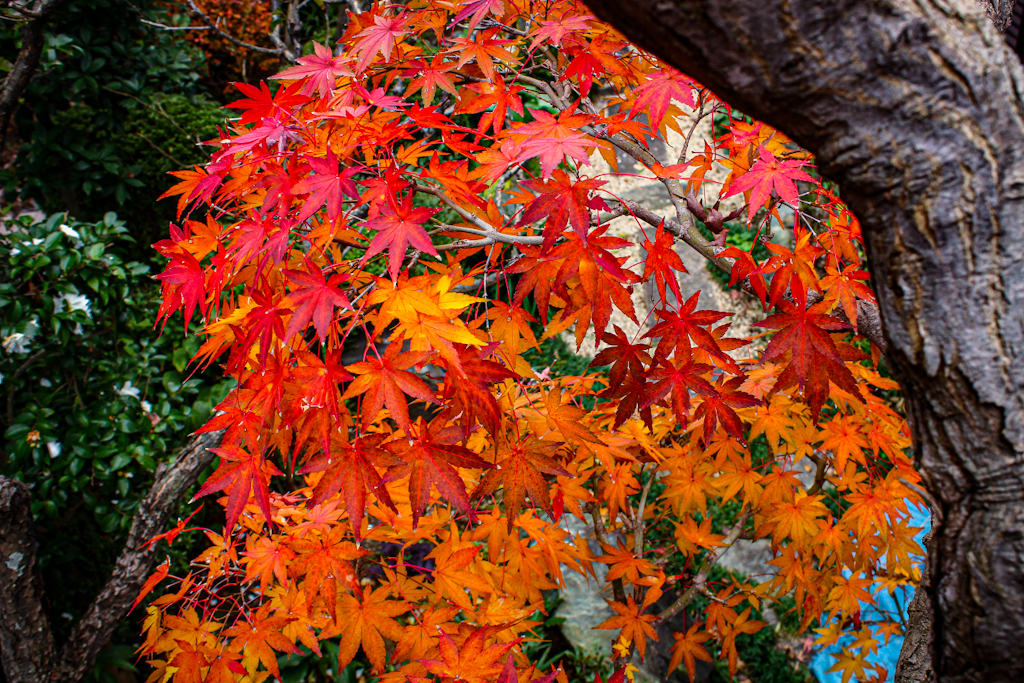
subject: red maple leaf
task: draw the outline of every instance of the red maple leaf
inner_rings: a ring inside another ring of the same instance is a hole
[[[523,90],[522,86],[514,85],[507,87],[500,75],[496,74],[491,82],[472,83],[466,87],[466,91],[477,95],[465,97],[457,110],[461,113],[476,113],[485,112],[478,124],[477,130],[483,134],[490,126],[496,136],[505,124],[509,108],[520,115],[524,113],[523,104],[517,93]]]
[[[759,405],[762,401],[749,394],[738,390],[747,377],[734,377],[714,384],[715,393],[703,397],[694,414],[694,421],[704,418],[704,428],[703,433],[705,443],[709,441],[716,430],[719,423],[724,427],[727,433],[741,443],[745,443],[742,422],[734,409]]]
[[[385,61],[389,60],[397,39],[401,38],[407,34],[406,26],[407,20],[406,15],[398,14],[392,17],[380,16],[373,17],[375,24],[365,29],[355,36],[357,40],[354,47],[360,55],[360,59],[356,67],[357,72],[363,72],[378,54],[382,55]]]
[[[758,326],[778,330],[761,356],[762,363],[780,359],[788,359],[788,363],[773,388],[773,393],[794,385],[803,388],[814,419],[816,420],[822,406],[828,397],[830,380],[854,396],[860,396],[855,380],[844,362],[844,355],[856,357],[856,350],[851,347],[841,351],[827,332],[848,329],[851,325],[825,313],[830,304],[823,302],[808,308],[805,301],[797,305],[782,299],[777,305],[778,312],[761,321]]]
[[[507,529],[510,533],[528,492],[534,505],[552,514],[548,483],[544,479],[543,475],[572,477],[554,458],[559,444],[542,442],[531,435],[515,443],[506,443],[503,438],[497,447],[498,459],[495,468],[485,474],[473,494],[475,500],[494,492],[500,485],[504,492],[504,513],[507,518]]]
[[[320,97],[326,97],[333,93],[338,76],[354,76],[350,66],[351,59],[344,56],[334,56],[330,48],[314,41],[314,54],[297,58],[297,65],[285,70],[270,78],[284,80],[299,80],[308,79],[302,87],[302,94],[309,95],[318,90]]]
[[[730,275],[730,287],[749,279],[750,284],[763,306],[767,306],[767,285],[764,276],[771,273],[777,268],[777,263],[773,258],[759,265],[750,253],[736,247],[730,247],[718,254],[720,258],[731,258],[736,259],[733,264]]]
[[[700,292],[695,293],[675,312],[660,308],[656,312],[660,320],[644,337],[659,338],[657,356],[666,357],[674,351],[676,358],[683,358],[689,355],[691,342],[716,358],[725,362],[728,367],[738,370],[733,360],[723,352],[714,337],[707,328],[730,313],[708,310],[696,310]]]
[[[673,239],[672,234],[664,230],[664,220],[657,227],[655,242],[644,239],[643,247],[647,252],[645,260],[643,278],[647,281],[653,274],[662,301],[665,301],[665,290],[666,282],[678,301],[682,300],[679,285],[673,270],[685,273],[687,271],[680,257],[673,247]]]
[[[279,88],[277,92],[272,95],[265,81],[261,81],[259,87],[241,82],[237,82],[233,84],[241,93],[249,97],[224,105],[228,108],[243,109],[239,124],[244,125],[256,123],[267,117],[276,118],[283,114],[288,115],[297,107],[309,101],[308,95],[300,93],[305,83],[297,82],[285,87]]]
[[[156,279],[162,283],[163,298],[157,315],[157,319],[165,320],[180,308],[184,308],[184,323],[186,330],[197,305],[204,317],[206,313],[205,273],[200,263],[189,252],[178,252],[170,255],[171,260],[163,272],[157,275]]]
[[[560,19],[552,20],[542,20],[537,23],[538,28],[530,34],[534,38],[528,49],[532,52],[539,44],[546,43],[558,48],[566,35],[589,30],[590,17],[575,15],[566,12]]]
[[[590,209],[598,206],[596,202],[603,204],[603,200],[589,198],[590,193],[597,190],[606,183],[597,179],[586,179],[576,182],[564,171],[558,170],[550,180],[534,180],[524,181],[523,185],[540,194],[526,206],[520,219],[520,225],[529,224],[545,218],[543,252],[548,251],[562,233],[568,222],[582,241],[586,241],[590,222]]]
[[[439,210],[425,207],[413,207],[413,197],[411,192],[406,194],[400,205],[391,194],[378,216],[365,222],[366,227],[378,231],[369,244],[361,262],[363,264],[377,254],[388,248],[388,269],[393,281],[397,280],[409,244],[419,250],[438,257],[438,253],[422,225]]]
[[[284,270],[285,275],[300,287],[293,288],[288,297],[289,302],[295,306],[290,323],[284,334],[284,339],[288,339],[301,330],[312,320],[321,343],[325,342],[328,330],[333,319],[335,307],[352,308],[349,300],[338,287],[345,281],[346,276],[335,274],[326,279],[322,270],[307,259],[306,265],[307,271]]]
[[[383,481],[390,482],[409,475],[409,494],[413,517],[413,527],[417,525],[429,501],[431,485],[436,486],[439,492],[476,522],[476,516],[465,488],[464,480],[455,467],[488,469],[492,467],[472,451],[457,444],[465,438],[465,431],[460,425],[445,426],[449,417],[447,410],[428,424],[420,417],[409,435],[409,442],[404,439],[392,443],[392,452],[406,463],[389,469]]]
[[[634,118],[646,109],[652,128],[656,130],[660,127],[672,100],[680,101],[690,107],[695,105],[693,92],[694,84],[690,78],[678,72],[668,68],[664,68],[636,90],[637,97],[630,111],[630,117]]]
[[[784,201],[796,205],[798,193],[794,180],[816,181],[800,168],[808,163],[804,160],[780,160],[764,146],[760,146],[760,160],[753,165],[749,171],[732,183],[723,198],[752,189],[749,205],[748,221],[752,221],[755,213],[763,206],[773,189]]]
[[[226,510],[226,529],[232,529],[252,494],[256,501],[268,524],[272,518],[269,495],[269,476],[283,474],[274,464],[257,453],[251,453],[238,446],[228,445],[221,448],[209,449],[221,458],[218,468],[206,481],[195,496],[194,500],[219,491],[226,491],[228,498]]]
[[[704,396],[712,396],[716,393],[713,387],[702,376],[712,371],[711,366],[694,362],[688,353],[683,359],[677,358],[670,360],[666,358],[656,358],[656,364],[651,370],[648,376],[655,383],[642,407],[648,407],[671,396],[670,403],[679,424],[688,424],[691,391]]]
[[[344,438],[332,439],[330,450],[322,451],[297,472],[303,474],[325,472],[315,488],[307,504],[310,508],[323,503],[336,493],[340,493],[349,516],[356,540],[360,541],[361,521],[364,515],[367,491],[373,491],[379,500],[392,509],[395,507],[385,487],[381,486],[381,478],[376,468],[396,466],[401,463],[381,445],[387,436],[380,434],[367,434],[348,443]]]
[[[518,377],[518,375],[499,363],[486,359],[498,349],[499,343],[492,343],[481,348],[458,346],[459,360],[462,366],[463,376],[446,360],[442,361],[448,370],[444,387],[443,398],[452,400],[452,408],[457,412],[463,412],[464,424],[473,425],[478,421],[486,427],[491,434],[498,434],[501,417],[501,411],[489,386],[505,379]]]
[[[597,367],[611,364],[609,375],[609,386],[607,390],[610,394],[615,394],[627,376],[643,380],[645,369],[645,364],[649,364],[653,361],[647,350],[651,347],[647,344],[634,344],[617,324],[614,328],[614,334],[605,332],[601,341],[609,346],[600,351],[593,359],[590,367]]]
[[[357,200],[359,195],[355,182],[350,178],[361,170],[357,167],[350,167],[339,171],[337,158],[333,151],[328,149],[326,159],[306,156],[306,159],[314,174],[302,179],[292,187],[292,195],[311,193],[295,220],[301,223],[326,204],[329,218],[334,221],[341,215],[343,208],[342,204],[344,195]]]
[[[360,409],[362,429],[367,429],[377,416],[382,407],[386,406],[391,416],[408,435],[412,431],[405,394],[429,403],[436,403],[433,392],[425,382],[407,369],[423,362],[431,356],[431,352],[401,352],[401,343],[392,343],[386,348],[383,356],[378,358],[370,353],[364,361],[347,366],[357,377],[347,388],[343,398],[347,399],[366,394]]]
[[[461,20],[472,14],[467,29],[470,33],[482,19],[489,13],[501,19],[504,12],[504,4],[503,0],[473,0],[470,2],[466,3],[464,8],[453,19],[450,23],[450,25],[458,24]]]

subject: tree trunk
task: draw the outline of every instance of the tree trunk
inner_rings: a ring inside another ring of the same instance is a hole
[[[1024,358],[1024,70],[982,9],[970,0],[585,0],[598,16],[618,27],[626,36],[698,80],[744,112],[776,126],[815,154],[823,173],[840,184],[842,195],[860,220],[889,349],[887,357],[906,399],[918,464],[937,503],[929,555],[935,670],[940,681],[1024,682]]]
[[[43,585],[35,565],[35,540],[29,488],[19,481],[0,476],[0,663],[8,683],[38,683],[44,681],[76,683],[91,671],[97,657],[152,571],[159,544],[143,547],[150,539],[164,531],[182,496],[197,480],[203,469],[213,461],[214,455],[209,449],[219,447],[223,431],[193,436],[172,465],[158,468],[154,485],[140,504],[133,520],[128,539],[105,586],[73,630],[58,657],[47,617]]]

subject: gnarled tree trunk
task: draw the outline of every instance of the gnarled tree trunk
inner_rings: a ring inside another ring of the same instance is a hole
[[[903,387],[919,466],[937,505],[929,557],[935,669],[939,681],[1024,682],[1024,367],[1024,71],[982,8],[972,0],[586,0],[596,14],[622,30],[629,38],[700,81],[741,110],[779,128],[815,154],[823,174],[839,182],[843,196],[861,221],[887,340],[889,363]]]

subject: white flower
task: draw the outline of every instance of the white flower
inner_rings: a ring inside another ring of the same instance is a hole
[[[61,293],[53,298],[54,306],[57,313],[63,312],[66,302],[71,311],[80,310],[84,311],[91,318],[91,311],[90,309],[91,303],[88,297],[82,294],[65,294]]]
[[[61,453],[62,447],[61,443],[52,441],[45,444],[49,452],[51,459],[57,458]]]
[[[79,335],[83,335],[84,331],[80,322],[78,322],[73,330],[74,334]]]
[[[39,382],[40,385],[47,388],[52,387],[52,382],[46,378],[42,378]]]
[[[2,384],[4,379],[4,376],[1,372],[0,374],[0,384]]]
[[[45,240],[42,238],[35,238],[31,241],[34,246],[38,246],[42,244]]]
[[[26,353],[32,340],[21,332],[16,332],[3,339],[2,348],[9,354],[15,354]]]
[[[75,239],[80,239],[80,234],[75,230],[66,224],[62,224],[59,229],[64,234]]]
[[[140,395],[140,389],[133,386],[131,381],[125,381],[122,387],[118,388],[115,384],[115,391],[121,396],[129,396],[138,399]]]
[[[10,250],[10,257],[12,258],[20,254],[21,252],[20,248],[15,247]]]
[[[144,400],[142,401],[141,402],[141,406],[144,411],[144,412],[148,413],[152,412],[152,404],[149,402]]]

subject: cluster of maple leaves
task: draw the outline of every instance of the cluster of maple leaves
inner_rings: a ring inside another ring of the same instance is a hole
[[[920,504],[906,423],[891,405],[897,386],[879,372],[877,351],[855,335],[859,300],[870,301],[857,222],[815,173],[808,155],[779,133],[730,109],[701,86],[636,48],[574,1],[422,0],[354,15],[337,49],[320,45],[268,84],[240,85],[239,119],[216,140],[209,164],[175,173],[180,221],[156,247],[166,258],[161,315],[203,320],[205,339],[195,363],[221,363],[238,384],[202,431],[224,430],[219,466],[197,495],[221,494],[227,521],[186,576],[170,577],[165,563],[143,591],[167,579],[171,588],[148,607],[143,653],[155,669],[150,681],[262,681],[278,674],[277,657],[339,637],[339,668],[362,652],[377,678],[396,681],[527,681],[566,674],[536,670],[521,651],[545,606],[541,591],[562,587],[566,571],[589,575],[609,598],[619,666],[658,637],[652,625],[705,599],[708,605],[674,642],[672,668],[719,656],[736,671],[736,636],[763,628],[752,612],[793,596],[803,627],[818,626],[822,644],[855,633],[837,664],[847,677],[885,676],[864,659],[899,623],[862,624],[858,614],[876,581],[893,588],[917,579],[908,505]],[[764,306],[767,341],[731,336],[726,313],[697,309],[698,294],[680,291],[681,250],[691,247],[715,261]],[[594,365],[611,367],[605,374],[552,378],[523,359],[543,339],[571,331],[602,341]],[[777,574],[712,582],[709,572],[729,544],[768,537]],[[665,186],[669,218],[604,190],[624,155]],[[726,218],[715,201],[736,196],[740,215],[768,246],[769,258],[703,238],[695,219],[724,236]],[[617,216],[643,229],[643,264],[621,255],[630,242],[608,231]],[[632,288],[648,281],[656,292],[656,320],[639,325]],[[713,119],[716,135],[698,155],[687,149],[696,124]],[[795,223],[793,248],[766,240],[787,211]],[[635,334],[611,323],[614,308],[638,324]],[[675,545],[658,540],[652,528],[674,528]],[[678,158],[658,158],[671,137]],[[769,457],[754,456],[753,441],[767,444]],[[711,516],[734,500],[732,517]],[[651,611],[666,593],[673,606]]]

